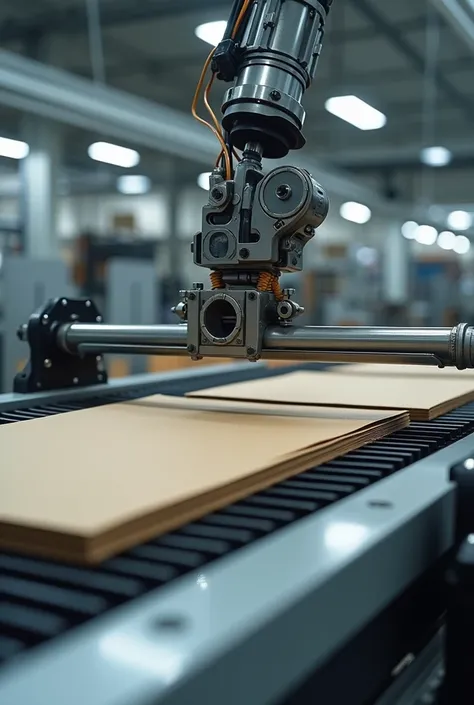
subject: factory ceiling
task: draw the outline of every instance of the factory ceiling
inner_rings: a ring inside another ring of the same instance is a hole
[[[450,0],[335,0],[316,81],[305,100],[307,149],[304,158],[326,161],[386,196],[412,202],[427,197],[434,202],[474,202],[467,177],[474,166],[474,47],[469,46],[468,35],[461,37],[449,16]],[[194,86],[210,46],[195,36],[195,26],[209,21],[226,20],[231,3],[223,0],[102,0],[99,4],[103,63],[94,28],[93,3],[89,0],[3,0],[0,7],[0,40],[2,48],[188,113]],[[330,97],[355,95],[387,116],[384,128],[363,131],[329,113],[324,104]],[[69,126],[65,131],[68,157],[75,168],[88,167],[84,147],[90,137]],[[451,162],[442,168],[424,167],[419,157],[422,147],[442,146],[451,152]],[[2,109],[0,120],[12,136],[19,129],[16,111]],[[190,162],[184,171],[191,179],[199,168]],[[217,86],[214,99],[217,107],[222,90]],[[467,13],[469,0],[457,0],[463,7]],[[153,172],[153,154],[145,158]]]

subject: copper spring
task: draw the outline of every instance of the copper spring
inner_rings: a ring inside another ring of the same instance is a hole
[[[264,271],[259,274],[257,285],[257,289],[262,292],[267,291],[272,291],[272,286],[273,274],[269,272]]]
[[[212,271],[210,275],[211,287],[213,289],[219,289],[224,288],[223,277],[221,272],[219,271]]]
[[[284,295],[279,282],[279,278],[277,275],[273,275],[271,286],[272,291],[277,301],[281,301],[284,299]]]

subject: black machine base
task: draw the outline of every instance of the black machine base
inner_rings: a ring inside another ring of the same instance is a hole
[[[94,303],[88,299],[79,300],[75,299],[58,298],[49,301],[32,315],[26,327],[21,333],[28,340],[30,351],[30,358],[24,370],[16,375],[14,382],[14,393],[25,393],[104,384],[108,381],[102,355],[88,354],[82,356],[70,355],[59,347],[56,338],[58,327],[63,324],[76,322],[85,323],[96,323],[103,319]]]

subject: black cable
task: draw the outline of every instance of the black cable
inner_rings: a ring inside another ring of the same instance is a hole
[[[234,175],[233,164],[233,146],[231,141],[231,137],[229,133],[230,132],[225,131],[223,135],[224,141],[229,157],[231,163],[231,167],[232,173],[231,172],[231,177],[232,179]]]
[[[222,41],[230,39],[237,19],[241,9],[243,5],[244,0],[234,0],[234,1],[226,28]]]

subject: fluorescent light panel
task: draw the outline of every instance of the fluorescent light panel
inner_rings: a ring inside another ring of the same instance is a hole
[[[25,158],[29,153],[29,147],[27,143],[18,140],[0,137],[0,156],[19,160]]]
[[[456,239],[456,235],[450,231],[443,231],[438,235],[437,243],[442,249],[447,250],[451,250],[454,248],[454,244]]]
[[[352,95],[332,97],[327,100],[325,105],[326,110],[332,114],[362,130],[372,130],[379,129],[385,126],[387,119],[384,114],[356,96]]]
[[[215,21],[209,22],[199,25],[195,28],[195,35],[203,41],[213,46],[217,46],[223,38],[227,23],[224,19],[219,21]]]
[[[452,153],[446,148],[442,146],[433,146],[425,148],[421,151],[421,160],[424,165],[435,167],[443,167],[450,163],[452,159]]]
[[[207,191],[209,190],[209,179],[211,175],[211,172],[204,172],[199,175],[197,179],[197,183],[199,187]]]
[[[428,225],[419,225],[415,233],[415,238],[418,243],[425,245],[432,245],[436,242],[438,235],[437,229],[432,226]]]
[[[461,255],[469,253],[471,243],[469,239],[465,235],[461,235],[456,237],[454,242],[453,249],[456,253]]]
[[[139,175],[123,175],[118,178],[117,183],[117,188],[120,193],[127,195],[138,195],[147,193],[150,189],[151,185],[151,181],[147,176]]]
[[[468,230],[472,226],[473,222],[473,218],[471,214],[465,211],[459,210],[450,213],[447,219],[448,228],[449,227],[455,230]]]
[[[140,159],[139,153],[131,149],[105,142],[97,142],[90,145],[88,149],[88,154],[91,159],[101,162],[106,163],[125,168],[131,168],[135,166],[139,163]]]
[[[419,226],[415,221],[408,221],[403,224],[401,228],[401,232],[404,237],[409,240],[414,240],[416,237],[416,232]]]
[[[341,205],[340,212],[341,217],[349,221],[360,224],[365,224],[371,219],[371,210],[363,204],[355,202],[347,202]]]

